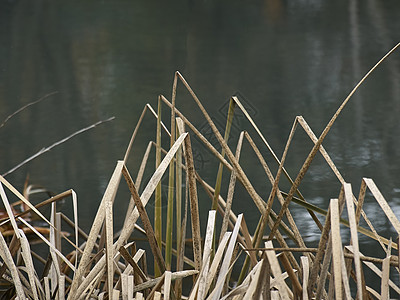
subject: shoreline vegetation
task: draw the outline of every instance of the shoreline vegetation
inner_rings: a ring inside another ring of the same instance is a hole
[[[21,193],[5,178],[7,174],[0,175],[0,191],[5,213],[1,215],[0,256],[0,267],[2,299],[241,299],[381,299],[398,298],[400,294],[399,283],[399,246],[400,222],[371,178],[363,178],[359,192],[354,194],[351,184],[346,182],[322,145],[324,139],[350,98],[364,81],[400,44],[397,44],[365,75],[339,107],[320,136],[316,136],[303,117],[296,117],[282,156],[278,158],[237,96],[230,99],[224,133],[219,131],[193,90],[180,73],[175,72],[171,101],[162,95],[158,97],[157,110],[146,104],[134,130],[123,159],[118,161],[105,191],[89,233],[85,233],[78,225],[78,198],[73,190],[66,191],[34,205],[28,200],[34,189],[27,184]],[[327,211],[307,202],[299,190],[299,185],[316,155],[321,155],[341,184],[339,195],[333,195]],[[221,149],[217,150],[176,106],[178,83],[183,85],[201,111]],[[149,142],[134,180],[128,165],[128,158],[134,150],[134,143],[146,113],[150,113],[156,120],[156,140]],[[295,132],[303,129],[314,145],[296,177],[291,177],[283,166]],[[271,188],[270,195],[259,195],[240,164],[241,149],[245,142],[256,155]],[[195,136],[217,159],[219,169],[213,184],[204,181],[195,166],[191,141]],[[312,248],[307,246],[289,208],[291,203],[306,210],[320,230],[318,247]],[[235,213],[232,209],[237,182],[245,188],[248,198],[240,201],[253,201],[259,211],[257,228],[254,232],[249,232],[245,215]],[[397,236],[385,237],[378,234],[363,208],[365,198],[373,198],[393,227]],[[122,228],[114,228],[114,201],[121,186],[129,189],[130,197]],[[237,113],[243,114],[255,133],[241,132],[234,151],[228,145],[232,123]],[[358,236],[363,235],[382,246],[384,258],[364,256]],[[202,189],[211,202],[205,233],[200,228],[198,189]],[[57,204],[60,200],[72,201],[73,219],[60,212]],[[155,169],[147,183],[142,181],[149,161],[153,159],[151,151],[155,151]],[[375,290],[363,274],[373,271],[381,281],[380,290]],[[146,236],[147,250],[139,248],[132,235],[134,230]],[[266,149],[279,167],[274,175],[262,153]],[[32,251],[33,241],[41,243],[47,249],[46,256]],[[154,199],[154,220],[150,220],[146,205],[150,199]],[[166,106],[170,113],[170,128],[161,119],[162,111]],[[92,125],[45,149],[55,146],[82,132],[111,119],[107,119]],[[222,187],[223,169],[230,174],[229,185]],[[170,149],[162,149],[161,136],[167,136],[170,142]],[[291,187],[287,192],[280,190],[280,180],[287,180]],[[161,180],[168,177],[167,193],[162,192]],[[50,206],[50,217],[46,218],[39,209]],[[345,242],[341,235],[346,229],[351,239]],[[148,270],[148,259],[154,260],[154,270]],[[44,226],[34,226],[33,218],[39,219]],[[162,204],[167,203],[166,214],[162,214]],[[7,194],[19,200],[10,203]],[[226,197],[220,194],[223,188],[228,190]],[[262,143],[262,149],[257,147],[254,139]],[[63,243],[67,243],[73,251],[67,251]],[[41,263],[40,272],[34,267]],[[241,272],[232,272],[235,266]]]

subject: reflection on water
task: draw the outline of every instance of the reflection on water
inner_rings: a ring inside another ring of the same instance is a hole
[[[177,1],[84,1],[53,2],[43,1],[3,1],[0,5],[0,120],[25,104],[53,91],[58,91],[57,95],[28,109],[12,119],[0,131],[1,172],[6,171],[40,149],[71,133],[100,119],[115,115],[115,121],[75,138],[32,162],[6,178],[21,188],[28,173],[32,182],[40,184],[57,193],[73,187],[78,194],[83,227],[88,227],[117,160],[121,159],[133,128],[146,102],[155,105],[158,93],[170,97],[174,70],[180,70],[214,118],[223,127],[227,100],[235,93],[252,109],[252,116],[279,157],[282,152],[290,129],[296,115],[303,115],[316,134],[320,133],[338,106],[357,82],[399,39],[400,25],[397,14],[400,4],[396,1],[286,1],[276,0],[254,1],[250,4],[239,1]],[[400,93],[400,53],[396,52],[366,82],[354,96],[323,143],[345,179],[352,184],[356,195],[363,176],[373,178],[397,214],[399,202],[398,194],[400,169],[399,135]],[[338,196],[340,185],[323,160],[317,157],[300,187],[306,198],[326,208],[330,199]],[[313,145],[298,128],[286,165],[293,178]],[[261,195],[268,195],[270,189],[263,183],[266,178],[255,157],[251,154],[240,159]],[[148,117],[129,163],[135,171],[149,139],[154,139],[154,120]],[[200,129],[205,122],[184,90],[178,89],[177,105],[183,113],[190,113],[192,120]],[[199,145],[197,166],[211,184],[216,173],[212,157]],[[243,127],[256,135],[242,118],[230,139],[233,146]],[[233,208],[251,215],[256,208],[240,203]],[[294,207],[295,219],[300,218],[308,225],[309,217]],[[388,222],[378,221],[382,231],[390,231]],[[374,214],[376,205],[367,203],[366,212]],[[238,195],[245,200],[248,196],[238,186]],[[124,199],[116,209],[125,210]]]

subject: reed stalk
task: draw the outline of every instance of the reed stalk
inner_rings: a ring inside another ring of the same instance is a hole
[[[157,242],[160,249],[162,249],[162,186],[160,181],[157,185],[155,192],[154,223],[155,238]],[[156,142],[156,168],[158,168],[161,162],[161,114],[162,107],[159,96],[158,102],[157,119]],[[154,268],[154,272],[155,276],[160,276],[162,273],[159,268],[159,264],[155,259]]]
[[[171,160],[169,168],[169,176],[168,193],[167,208],[166,231],[166,241],[165,256],[166,266],[167,270],[171,270],[172,251],[173,235],[174,205],[174,201],[175,173],[175,169],[174,160]],[[175,141],[175,133],[176,129],[175,110],[171,108],[171,127],[170,144],[171,148]],[[172,94],[172,107],[175,107],[176,92],[177,84],[177,77],[175,74],[173,83]]]

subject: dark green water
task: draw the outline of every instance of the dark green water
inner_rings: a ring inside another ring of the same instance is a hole
[[[302,114],[318,136],[346,96],[367,71],[400,40],[399,1],[290,1],[272,0],[243,2],[230,1],[0,1],[0,121],[24,105],[54,91],[59,93],[11,118],[0,130],[0,170],[2,174],[42,148],[96,121],[114,116],[115,120],[72,139],[5,177],[21,190],[27,173],[32,183],[41,185],[56,193],[72,188],[78,195],[81,225],[88,229],[117,160],[122,159],[131,134],[145,104],[156,105],[159,93],[170,99],[174,71],[179,70],[195,91],[212,117],[223,129],[226,113],[226,105],[231,95],[239,95],[277,155],[281,156],[295,116]],[[351,99],[324,142],[325,147],[345,179],[352,184],[356,196],[363,176],[374,180],[397,215],[400,216],[400,52],[396,52],[376,70]],[[330,199],[338,196],[340,188],[338,181],[321,158],[317,156],[300,188],[307,200],[326,209]],[[302,130],[298,129],[286,163],[288,171],[295,177],[312,145]],[[241,160],[246,171],[259,193],[266,199],[270,189],[263,172],[247,145]],[[127,165],[135,175],[148,142],[155,137],[155,121],[148,116]],[[181,85],[178,89],[177,105],[203,132],[207,132],[204,119]],[[215,161],[195,139],[197,168],[206,180],[214,184],[216,172]],[[395,232],[374,200],[370,197],[363,208],[382,234],[395,237]],[[234,205],[235,213],[244,212],[252,228],[259,212],[239,185]],[[303,210],[290,207],[308,242],[315,242],[317,230]],[[245,120],[239,116],[230,141],[233,148],[242,128],[248,130],[261,148],[261,143]],[[117,216],[125,211],[128,199],[123,191],[117,200],[115,210]],[[211,203],[204,196],[200,201],[205,219]],[[264,147],[263,153],[274,172],[277,168]],[[370,251],[382,252],[374,244]],[[282,190],[288,189],[288,184],[282,183]],[[71,202],[65,202],[65,209],[69,209]]]

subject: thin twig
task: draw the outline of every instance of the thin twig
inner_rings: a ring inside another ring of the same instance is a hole
[[[47,94],[39,99],[35,101],[29,103],[23,106],[17,110],[13,113],[6,117],[6,118],[0,126],[1,129],[8,121],[10,119],[14,116],[19,113],[25,109],[30,106],[38,103],[53,95],[58,93],[58,91],[54,91],[56,92],[52,92],[48,94]]]
[[[49,151],[53,148],[63,143],[77,135],[78,135],[95,127],[103,123],[108,122],[115,119],[115,117],[114,116],[107,119],[100,121],[97,122],[87,127],[81,129],[68,136],[63,139],[56,142],[50,146],[45,148],[43,148],[33,155],[23,161],[8,171],[2,174],[3,178],[4,177],[8,175],[27,163],[31,161],[44,153]]]

